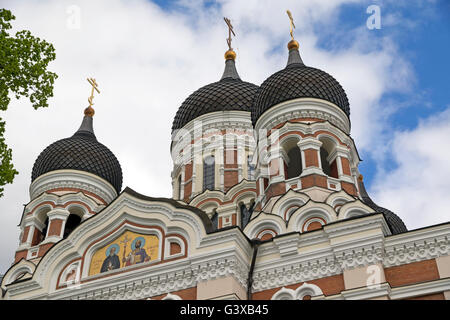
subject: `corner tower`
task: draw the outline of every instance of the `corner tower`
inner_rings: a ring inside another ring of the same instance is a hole
[[[376,205],[370,198],[365,190],[358,166],[360,160],[356,146],[350,135],[350,107],[345,91],[335,78],[322,70],[305,65],[299,53],[299,44],[294,38],[292,32],[292,17],[288,11],[291,22],[291,40],[288,44],[289,55],[286,67],[267,78],[261,85],[255,97],[252,109],[252,120],[257,138],[257,148],[256,185],[257,195],[253,217],[257,217],[259,213],[274,213],[280,215],[287,224],[296,224],[289,227],[302,232],[319,228],[323,225],[339,219],[372,213],[383,213],[393,234],[407,231],[403,221],[392,212]],[[340,213],[342,206],[356,200],[361,208]],[[247,234],[252,237],[270,217],[263,214],[257,220],[261,220],[261,226],[254,227],[255,231]],[[321,215],[314,211],[325,203],[330,213]],[[283,227],[271,229],[271,237],[282,233]],[[290,217],[298,210],[299,223],[290,221]],[[301,214],[302,210],[308,213]]]
[[[283,194],[290,189],[308,191],[315,200],[322,201],[330,192],[342,190],[355,197],[358,193],[357,184],[359,156],[350,134],[349,104],[345,91],[335,78],[321,70],[306,66],[301,59],[299,52],[299,44],[295,39],[288,43],[289,55],[287,66],[264,81],[256,95],[252,112],[252,119],[258,138],[258,188],[259,202],[262,207],[273,197]]]
[[[85,109],[84,116],[80,128],[70,137],[56,141],[43,150],[35,161],[32,172],[32,181],[30,187],[30,202],[25,206],[20,224],[21,231],[19,248],[16,250],[15,261],[23,259],[36,261],[41,258],[55,243],[64,238],[79,224],[86,219],[96,214],[118,196],[122,186],[122,170],[120,164],[114,154],[104,145],[97,141],[93,128],[93,121],[92,94],[89,107]]]

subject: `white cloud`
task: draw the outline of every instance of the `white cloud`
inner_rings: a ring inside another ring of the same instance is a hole
[[[0,199],[1,216],[0,233],[0,272],[4,272],[11,263],[18,240],[18,225],[23,208],[22,204],[29,202],[28,190],[33,163],[41,151],[52,142],[72,135],[80,124],[89,93],[88,77],[96,78],[102,93],[94,98],[96,112],[94,126],[97,138],[115,153],[123,168],[124,185],[150,196],[171,196],[171,162],[169,148],[172,121],[178,107],[187,96],[201,86],[219,79],[223,71],[227,32],[222,16],[228,16],[233,20],[237,36],[233,43],[238,55],[237,67],[242,79],[259,84],[272,73],[284,67],[287,60],[286,44],[289,39],[289,22],[285,12],[288,7],[293,12],[297,27],[295,34],[301,45],[301,54],[306,64],[326,70],[339,80],[348,93],[352,110],[352,134],[359,148],[369,148],[382,128],[377,121],[382,113],[378,102],[382,94],[390,90],[391,80],[396,74],[401,74],[400,81],[412,77],[407,64],[400,64],[401,58],[392,42],[373,43],[362,30],[355,30],[353,46],[344,49],[329,51],[317,47],[318,34],[314,33],[314,23],[335,24],[340,6],[355,0],[327,1],[259,1],[222,0],[222,7],[202,8],[202,1],[189,2],[190,9],[165,11],[149,1],[140,0],[56,1],[8,1],[2,2],[5,8],[11,9],[17,18],[13,25],[18,29],[26,29],[55,45],[57,58],[50,68],[59,75],[49,109],[34,111],[27,100],[12,101],[5,117],[7,124],[6,140],[12,148],[15,165],[20,173],[13,184],[5,187],[5,196]],[[74,4],[81,9],[81,29],[67,29],[67,8]]]
[[[397,167],[391,171],[381,170],[377,176],[373,185],[373,199],[380,205],[388,208],[402,217],[408,228],[413,229],[439,223],[448,222],[450,218],[450,199],[449,195],[450,185],[450,168],[449,164],[450,154],[450,105],[446,110],[439,114],[430,117],[420,122],[417,128],[410,130],[395,133],[389,148]]]

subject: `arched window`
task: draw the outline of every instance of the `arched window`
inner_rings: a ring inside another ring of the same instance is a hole
[[[65,238],[80,224],[81,220],[81,219],[78,215],[74,214],[70,214],[66,222],[64,231],[63,238]]]
[[[329,155],[329,154],[322,146],[320,149],[320,153],[322,168],[323,171],[326,175],[331,176],[331,170],[330,165],[327,159]]]
[[[49,219],[48,216],[45,220],[44,225],[44,227],[41,232],[38,239],[37,238],[37,243],[31,245],[35,245],[38,244],[43,241],[46,237],[49,223]]]
[[[297,146],[293,146],[287,153],[288,159],[289,157],[289,162],[287,165],[286,175],[286,179],[290,179],[296,177],[297,177],[301,174],[302,170],[302,165],[301,154],[300,150]]]
[[[254,203],[252,203],[249,207],[248,209],[245,204],[241,204],[240,208],[241,216],[241,227],[244,228],[248,223],[253,212],[254,207]]]
[[[178,178],[178,185],[177,183],[178,191],[178,199],[181,200],[182,200],[182,192],[181,177],[181,173]]]
[[[214,156],[208,156],[204,159],[203,166],[203,192],[207,189],[212,190],[214,190],[215,180],[215,161]]]
[[[252,157],[250,154],[247,158],[248,177],[248,180],[253,180],[255,179],[254,174],[255,170],[255,166],[252,163]]]
[[[328,176],[336,178],[338,178],[337,165],[337,158],[335,159],[331,162],[328,161],[328,157],[333,153],[336,147],[336,141],[327,136],[323,136],[319,139],[322,143],[322,145],[320,149],[320,154],[322,169],[324,173]]]

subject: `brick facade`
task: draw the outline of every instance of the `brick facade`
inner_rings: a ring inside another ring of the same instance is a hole
[[[386,268],[384,269],[386,281],[390,283],[391,287],[403,286],[422,282],[435,280],[439,279],[439,274],[435,259],[428,260]]]

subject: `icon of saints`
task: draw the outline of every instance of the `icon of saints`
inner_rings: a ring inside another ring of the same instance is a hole
[[[144,262],[150,261],[151,257],[146,253],[145,249],[141,247],[142,243],[140,239],[137,239],[135,243],[135,249],[130,252],[127,257],[123,257],[123,263],[127,266],[128,266]]]
[[[109,251],[109,255],[107,256],[103,262],[100,272],[106,272],[111,270],[120,268],[120,262],[119,258],[116,253],[116,247],[114,246],[112,246]]]

